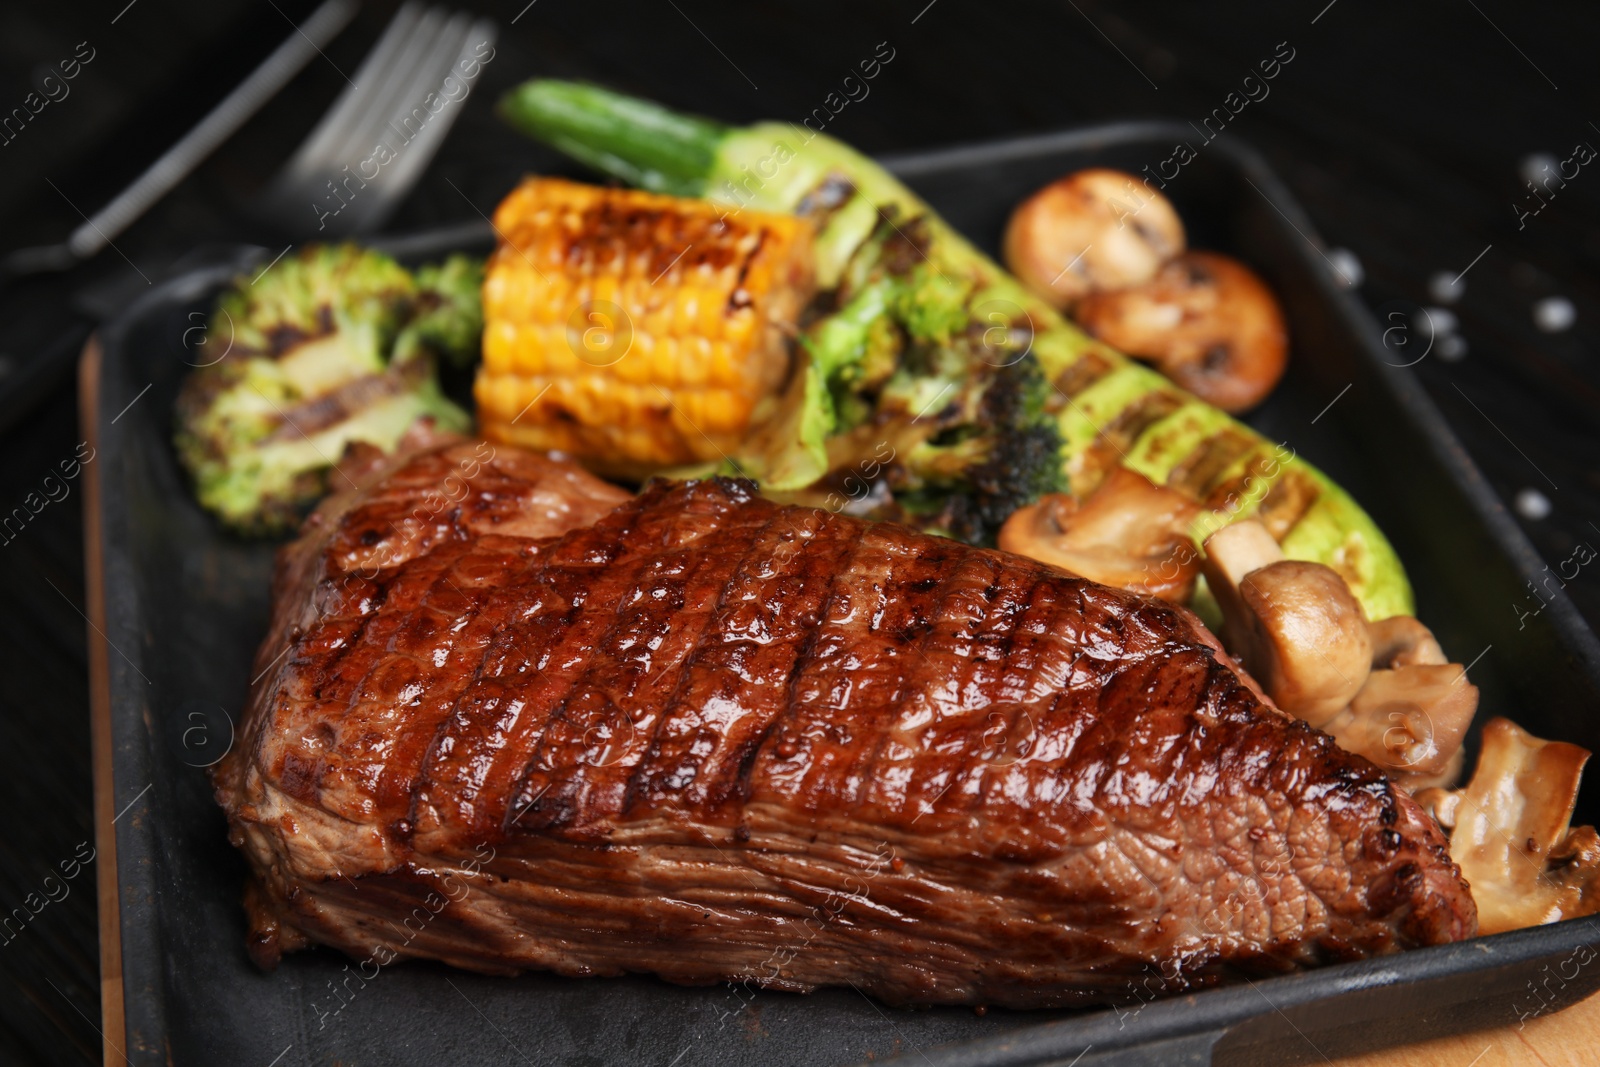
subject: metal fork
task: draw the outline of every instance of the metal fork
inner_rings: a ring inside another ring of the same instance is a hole
[[[120,193],[58,244],[16,249],[0,260],[0,285],[13,278],[39,273],[67,270],[112,245],[115,238],[169,192],[291,80],[354,17],[359,0],[326,0],[191,130],[165,152]]]
[[[293,238],[347,236],[379,227],[420,176],[457,117],[483,66],[493,57],[494,23],[413,3],[401,7],[359,69],[356,77],[268,188],[258,215]],[[266,61],[128,187],[60,244],[15,250],[0,260],[0,283],[30,274],[66,270],[100,252],[184,178],[294,76],[354,15],[357,0],[326,0]],[[388,153],[380,164],[374,156],[381,141]]]
[[[487,62],[494,58],[495,23],[411,1],[400,8],[343,93],[267,188],[262,215],[291,237],[325,239],[367,232],[380,227],[419,178],[439,148]]]

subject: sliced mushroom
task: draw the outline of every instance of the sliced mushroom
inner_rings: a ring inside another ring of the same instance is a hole
[[[1391,773],[1390,778],[1399,786],[1414,795],[1426,789],[1448,788],[1460,780],[1465,758],[1465,748],[1459,748],[1445,762],[1444,767],[1436,773]]]
[[[1600,841],[1592,827],[1569,827],[1588,750],[1575,745],[1538,739],[1506,719],[1497,717],[1484,726],[1479,762],[1470,782],[1461,790],[1426,789],[1416,797],[1451,832],[1450,853],[1470,884],[1478,910],[1479,934],[1490,934],[1600,912]]]
[[[1004,238],[1004,258],[1011,271],[1031,289],[1058,307],[1066,308],[1093,289],[1126,287],[1147,282],[1166,260],[1185,249],[1183,225],[1170,202],[1141,179],[1117,170],[1094,168],[1075,173],[1046,186],[1022,203],[1012,214]]]
[[[1066,494],[1049,494],[1034,504],[1014,512],[1000,530],[999,548],[1046,562],[1089,580],[1179,603],[1188,601],[1199,571],[1198,554],[1186,533],[1200,506],[1176,491],[1156,485],[1137,473],[1118,466],[1081,504]]]
[[[1467,680],[1464,666],[1449,663],[1430,629],[1412,616],[1395,616],[1368,625],[1373,647],[1372,672],[1348,708],[1324,727],[1345,749],[1362,754],[1386,770],[1397,784],[1410,791],[1449,785],[1458,779],[1463,761],[1462,743],[1476,713],[1479,693]]]
[[[1223,640],[1279,707],[1332,735],[1342,748],[1364,756],[1385,769],[1400,786],[1413,790],[1449,784],[1460,774],[1463,740],[1477,709],[1478,693],[1459,664],[1449,664],[1430,630],[1412,616],[1399,616],[1368,624],[1343,577],[1323,565],[1287,560],[1262,523],[1248,519],[1224,528],[1207,540],[1204,567],[1208,585],[1224,613]]]
[[[1255,273],[1238,261],[1216,253],[1191,251],[1168,262],[1150,281],[1119,290],[1090,292],[1077,306],[1073,315],[1086,331],[1130,355],[1153,362],[1162,373],[1203,400],[1232,413],[1259,405],[1281,379],[1287,365],[1287,331],[1283,314],[1272,291]]]
[[[1372,760],[1408,789],[1450,780],[1441,776],[1454,769],[1458,772],[1461,746],[1478,706],[1478,689],[1467,681],[1464,668],[1457,664],[1414,665],[1372,670],[1349,706],[1323,727],[1342,747]]]
[[[1207,540],[1203,567],[1207,582],[1224,613],[1223,642],[1283,710],[1319,728],[1344,710],[1366,681],[1371,666],[1372,644],[1360,605],[1339,573],[1322,564],[1285,559],[1264,526],[1252,519],[1228,526]]]
[[[1368,624],[1373,646],[1373,669],[1399,668],[1414,665],[1440,665],[1448,662],[1441,647],[1428,627],[1412,616],[1395,616]]]

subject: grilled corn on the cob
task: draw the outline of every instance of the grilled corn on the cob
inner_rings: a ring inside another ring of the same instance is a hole
[[[790,373],[796,317],[812,293],[812,225],[792,215],[724,211],[710,203],[544,178],[526,180],[497,209],[494,221],[501,240],[488,266],[484,292],[484,360],[475,384],[481,431],[490,439],[567,453],[608,475],[627,477],[724,460],[771,408]]]

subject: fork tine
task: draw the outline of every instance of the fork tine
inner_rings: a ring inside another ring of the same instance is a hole
[[[455,40],[464,34],[468,16],[463,14],[447,17],[443,9],[435,8],[430,12],[442,21],[424,38],[419,36],[414,42],[416,46],[408,57],[410,63],[382,108],[374,108],[370,118],[372,133],[383,131],[387,133],[391,148],[401,151],[411,136],[399,122],[411,114],[414,108],[421,105],[428,92],[437,89],[443,78],[443,64],[452,61],[460,45]],[[447,51],[449,58],[442,58]]]
[[[408,37],[422,10],[421,4],[415,0],[408,0],[391,20],[383,34],[357,70],[355,83],[344,88],[333,106],[306,138],[280,173],[278,185],[282,187],[313,181],[329,159],[331,150],[346,137],[347,131],[358,115],[364,111],[382,84],[384,74],[391,69],[395,57]]]
[[[485,19],[474,21],[464,12],[459,18],[461,25],[457,34],[441,41],[442,64],[436,70],[428,86],[435,91],[441,91],[446,78],[453,77],[463,85],[463,94],[457,99],[448,103],[414,136],[403,154],[392,163],[382,194],[395,200],[411,187],[431,160],[463,108],[476,80],[460,74],[463,62],[476,57],[475,49],[494,40],[496,28],[492,21]]]
[[[378,138],[400,106],[400,102],[414,91],[420,65],[424,63],[446,21],[445,12],[439,7],[429,7],[415,20],[391,61],[374,93],[365,100],[359,113],[354,115],[340,142],[332,148],[325,169],[335,171],[370,155]]]
[[[360,149],[358,159],[369,155],[380,136],[395,153],[381,170],[340,215],[340,231],[373,229],[379,226],[420,177],[459,114],[475,79],[464,79],[456,65],[471,55],[478,42],[492,41],[496,28],[491,20],[474,21],[471,15],[462,11],[451,17],[432,39],[426,52],[420,55],[403,90],[396,96],[394,106]],[[436,111],[425,107],[430,95],[442,95],[447,76],[462,84],[462,94],[452,101],[447,99]],[[418,107],[424,109],[423,117],[412,126],[410,122]]]
[[[420,176],[455,121],[476,78],[465,79],[457,68],[463,60],[480,58],[473,50],[495,38],[494,21],[434,6],[425,8],[416,0],[410,0],[397,13],[358,70],[356,83],[346,89],[275,179],[271,208],[291,230],[311,232],[304,205],[309,202],[316,221],[316,237],[330,238],[377,227]],[[464,93],[434,110],[427,108],[430,94],[442,94],[447,76],[464,85]],[[376,163],[382,169],[378,176],[359,164],[373,160],[380,144],[389,152]],[[327,194],[330,181],[335,185],[332,198]],[[412,118],[422,108],[420,121]]]

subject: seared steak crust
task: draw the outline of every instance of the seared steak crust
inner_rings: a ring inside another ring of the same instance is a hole
[[[655,485],[632,499],[563,465],[506,449],[469,476],[459,473],[471,442],[402,459],[368,489],[329,502],[281,558],[275,618],[239,743],[217,770],[217,794],[255,871],[253,951],[263,964],[311,939],[361,958],[428,957],[494,973],[539,968],[575,976],[643,971],[688,984],[743,978],[794,991],[848,982],[890,1001],[1052,1006],[1118,998],[1133,977],[1160,973],[1165,992],[1209,984],[1232,972],[1263,973],[1471,936],[1476,911],[1437,827],[1372,765],[1261,702],[1185,611],[1077,579],[1025,559],[817,510],[777,506],[731,480]],[[458,503],[415,523],[419,500],[453,470],[468,488]]]

